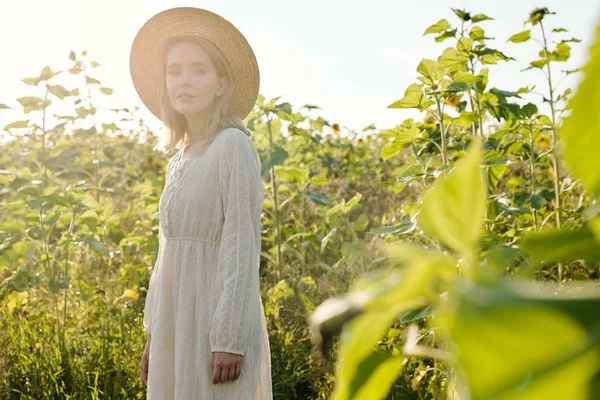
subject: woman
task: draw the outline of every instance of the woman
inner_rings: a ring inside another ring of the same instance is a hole
[[[147,107],[164,122],[167,129],[158,146],[167,150],[180,144],[179,151],[168,161],[165,186],[159,202],[159,252],[149,285],[145,306],[143,324],[148,337],[140,366],[142,380],[147,386],[147,399],[152,400],[182,399],[272,400],[270,353],[265,317],[259,291],[260,221],[264,196],[259,156],[241,120],[253,109],[258,94],[259,74],[254,54],[245,39],[234,26],[216,14],[198,8],[180,7],[159,13],[146,22],[137,34],[132,46],[130,64],[132,79],[139,95]]]

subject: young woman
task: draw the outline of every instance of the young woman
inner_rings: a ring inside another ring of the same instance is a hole
[[[272,400],[270,352],[264,312],[259,290],[259,264],[261,241],[260,221],[264,196],[259,156],[242,121],[255,105],[259,86],[259,72],[254,53],[240,32],[230,23],[216,14],[199,8],[182,7],[163,11],[147,21],[137,34],[131,49],[130,66],[133,83],[144,104],[163,121],[167,129],[158,146],[165,150],[179,146],[179,150],[169,160],[166,173],[166,183],[159,202],[159,252],[150,281],[144,310],[143,327],[148,336],[140,366],[141,379],[147,386],[147,399],[152,400],[219,400]]]

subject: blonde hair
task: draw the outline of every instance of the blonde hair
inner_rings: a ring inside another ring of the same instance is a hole
[[[159,136],[159,141],[154,148],[166,152],[175,147],[180,148],[188,144],[190,140],[190,136],[185,116],[174,109],[169,98],[166,86],[166,63],[169,52],[174,44],[183,41],[192,42],[201,46],[206,52],[216,68],[218,77],[226,77],[228,83],[222,95],[215,97],[211,107],[213,111],[207,124],[207,136],[214,136],[224,129],[231,127],[238,128],[251,138],[252,134],[244,124],[241,118],[232,111],[230,107],[235,82],[235,78],[232,74],[227,60],[217,46],[209,40],[195,35],[188,35],[177,37],[172,37],[168,39],[163,49],[161,60],[161,76],[158,91],[158,98],[162,120],[166,129],[165,133]]]

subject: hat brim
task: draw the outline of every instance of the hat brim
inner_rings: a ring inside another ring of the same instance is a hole
[[[252,111],[259,93],[260,75],[256,57],[250,45],[240,31],[231,23],[217,14],[203,9],[191,7],[179,7],[163,11],[153,16],[140,28],[133,41],[130,54],[130,74],[135,88],[143,103],[157,118],[161,119],[158,97],[159,86],[164,84],[163,68],[160,64],[161,53],[167,40],[172,37],[178,37],[186,35],[196,35],[201,36],[213,42],[222,52],[232,70],[235,82],[230,108],[234,113],[243,119]]]

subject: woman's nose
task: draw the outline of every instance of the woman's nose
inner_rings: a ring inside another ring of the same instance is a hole
[[[183,71],[183,72],[179,74],[178,81],[178,82],[181,87],[190,86],[190,82],[192,75],[192,73],[191,72]]]

